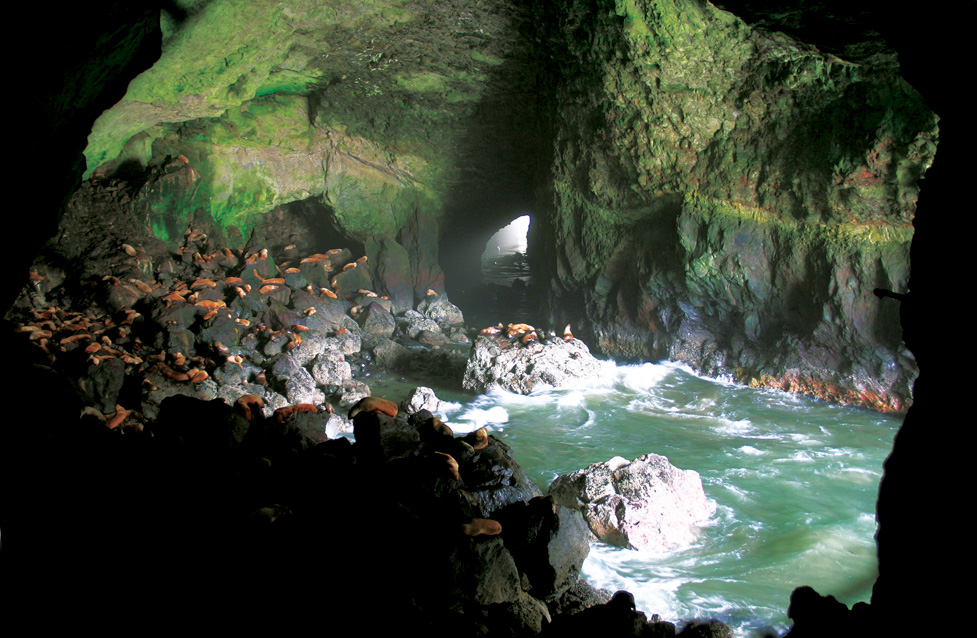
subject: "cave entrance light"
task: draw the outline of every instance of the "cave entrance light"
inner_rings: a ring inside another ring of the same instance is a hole
[[[526,214],[515,219],[492,235],[486,244],[481,256],[482,276],[483,283],[510,286],[516,285],[517,281],[523,284],[529,284],[530,274],[526,256],[528,245],[528,233],[531,221],[530,215]]]

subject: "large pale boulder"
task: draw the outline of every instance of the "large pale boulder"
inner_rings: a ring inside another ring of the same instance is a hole
[[[645,454],[631,461],[618,457],[556,478],[550,486],[549,493],[557,504],[581,511],[595,537],[610,544],[654,551],[691,543],[695,540],[698,526],[704,524],[712,514],[713,508],[705,496],[699,474],[692,470],[682,470],[672,465],[666,457],[655,454]]]
[[[600,362],[591,354],[587,346],[577,338],[566,342],[562,339],[536,340],[525,344],[518,338],[511,339],[501,335],[479,335],[473,344],[463,379],[463,388],[482,393],[494,385],[518,394],[528,394],[539,386],[561,387],[599,378],[601,369]]]

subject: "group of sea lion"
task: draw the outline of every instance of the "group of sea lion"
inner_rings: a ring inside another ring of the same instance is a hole
[[[480,334],[491,335],[497,335],[504,334],[510,341],[517,341],[525,345],[542,340],[539,333],[535,327],[525,323],[510,323],[505,326],[501,323],[481,329]],[[570,323],[563,330],[562,341],[572,341],[574,338],[572,333]],[[543,339],[548,340],[554,340],[559,339],[554,331],[549,331],[549,333],[544,333]]]
[[[162,381],[195,386],[211,378],[214,370],[228,363],[244,369],[248,362],[243,344],[269,340],[287,340],[284,349],[289,352],[302,345],[307,319],[317,312],[314,306],[300,309],[292,325],[272,327],[263,324],[261,309],[270,307],[270,299],[287,306],[302,274],[309,275],[301,288],[314,297],[345,301],[348,314],[355,316],[361,299],[380,296],[366,289],[344,290],[335,277],[365,264],[366,255],[354,260],[347,249],[334,249],[299,259],[294,244],[281,249],[287,260],[275,265],[267,248],[253,249],[207,248],[210,242],[206,234],[187,228],[181,248],[156,262],[142,249],[126,243],[120,244],[128,273],[110,274],[84,284],[95,289],[107,303],[91,305],[81,312],[48,303],[46,293],[51,292],[43,265],[32,268],[20,305],[11,312],[15,331],[24,334],[53,368],[75,367],[80,359],[92,367],[116,358],[125,365],[125,377],[140,376],[145,390],[154,391]],[[154,346],[145,325],[157,322],[159,332],[178,320],[195,325],[195,332],[221,321],[233,321],[239,338],[237,344],[196,340],[186,354],[173,347]],[[113,430],[123,425],[140,429],[145,422],[140,406],[117,407],[116,411],[100,417]],[[329,288],[314,286],[312,272],[323,282],[331,280]],[[253,380],[264,386],[264,370]],[[238,307],[237,300],[251,300],[251,305]],[[333,327],[335,335],[346,330],[340,324]]]

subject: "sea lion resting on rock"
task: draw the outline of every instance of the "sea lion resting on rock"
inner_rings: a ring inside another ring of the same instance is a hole
[[[487,535],[498,535],[502,532],[501,524],[497,521],[490,519],[473,518],[470,522],[462,525],[462,532],[468,536]]]
[[[274,413],[274,418],[277,423],[281,423],[292,418],[296,415],[304,412],[315,413],[319,412],[315,405],[306,403],[301,403],[279,408]]]
[[[445,458],[444,459],[448,467],[450,473],[455,480],[460,480],[459,467],[458,462],[450,455],[446,453],[440,452],[433,453]]]
[[[463,441],[469,444],[475,450],[481,450],[488,446],[488,435],[487,428],[483,427],[470,433],[463,438]]]
[[[255,411],[259,411],[265,407],[263,399],[253,394],[245,394],[238,398],[234,405],[234,410],[248,421],[252,421]]]
[[[355,404],[349,411],[348,418],[351,419],[361,412],[376,412],[386,414],[390,416],[396,416],[398,412],[397,404],[388,400],[376,397],[365,397]]]

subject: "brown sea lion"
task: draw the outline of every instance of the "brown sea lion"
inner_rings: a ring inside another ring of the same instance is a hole
[[[429,421],[430,426],[437,432],[445,436],[452,437],[454,436],[454,434],[450,427],[443,423],[439,418],[435,416],[431,419]]]
[[[498,535],[502,532],[501,524],[497,521],[490,519],[473,518],[470,522],[462,525],[462,532],[468,536],[487,535]]]
[[[307,412],[317,413],[318,411],[315,405],[306,403],[301,403],[279,408],[274,413],[274,418],[277,423],[282,423],[300,413]]]
[[[446,453],[436,451],[435,454],[444,458],[446,462],[452,477],[456,480],[459,480],[460,477],[459,472],[459,466],[457,461],[450,455]]]
[[[263,399],[253,394],[246,394],[239,397],[236,401],[233,407],[235,412],[241,415],[250,422],[257,413],[266,406]]]
[[[463,441],[471,445],[474,450],[481,450],[488,446],[488,435],[487,428],[483,427],[470,433],[463,438]]]
[[[522,323],[509,323],[506,331],[508,338],[520,337],[528,333],[535,331],[534,327],[528,324]]]
[[[348,416],[349,420],[361,412],[378,412],[392,416],[396,416],[398,412],[397,404],[391,401],[377,397],[365,397],[351,407]]]

